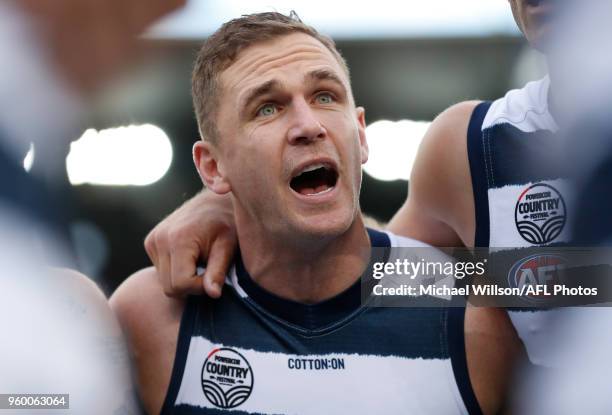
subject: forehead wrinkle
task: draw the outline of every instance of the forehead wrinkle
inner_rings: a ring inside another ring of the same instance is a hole
[[[270,70],[279,67],[281,67],[293,61],[306,60],[313,60],[320,59],[327,56],[320,51],[322,50],[312,47],[295,49],[298,50],[288,50],[274,55],[266,54],[261,54],[264,56],[257,57],[247,69],[252,69],[253,66],[262,71]]]
[[[298,33],[285,36],[282,38],[261,43],[257,43],[241,52],[237,59],[222,73],[222,77],[230,77],[234,74],[242,72],[251,75],[264,75],[266,71],[283,66],[295,60],[315,60],[318,58],[325,61],[330,60],[337,63],[336,57],[328,50],[326,46],[310,36],[305,34]],[[242,77],[237,76],[236,82],[228,86],[233,87],[239,83]],[[295,42],[297,36],[300,40]]]
[[[294,33],[285,35],[281,37],[255,44],[244,50],[235,62],[236,63],[243,59],[245,65],[252,63],[259,65],[264,65],[270,61],[283,58],[292,54],[302,52],[320,53],[326,54],[331,57],[334,57],[322,43],[308,34],[300,33]],[[263,62],[257,62],[258,60],[263,58]]]
[[[273,70],[277,68],[281,68],[297,60],[315,60],[315,58],[321,56],[320,51],[303,51],[298,53],[292,52],[285,53],[274,56],[270,56],[269,54],[263,54],[238,65],[234,65],[225,71],[229,77],[233,73],[238,73],[240,72],[248,74],[246,77],[236,77],[236,82],[231,86],[234,87],[243,81],[253,77],[254,76],[258,77],[266,74],[266,72]]]

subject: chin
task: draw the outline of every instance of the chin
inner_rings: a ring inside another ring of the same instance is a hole
[[[336,212],[334,213],[330,213],[315,215],[306,218],[302,218],[296,223],[295,230],[296,236],[300,234],[307,236],[321,238],[332,238],[341,236],[349,230],[353,224],[357,216],[348,212]]]

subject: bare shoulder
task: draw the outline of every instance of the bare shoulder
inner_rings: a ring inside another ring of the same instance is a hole
[[[183,308],[183,301],[165,295],[160,281],[154,268],[150,267],[139,271],[129,277],[118,287],[109,300],[110,306],[115,313],[124,332],[131,350],[138,359],[148,360],[149,353],[170,353],[174,358],[174,350],[172,346],[176,344]],[[147,352],[140,356],[141,352]]]
[[[116,290],[110,298],[110,305],[120,319],[122,326],[126,325],[129,329],[137,329],[141,326],[156,321],[169,322],[181,317],[183,301],[166,296],[156,271],[152,266],[141,270],[128,277]]]
[[[443,196],[449,192],[456,193],[456,191],[464,189],[467,185],[471,185],[467,149],[467,137],[469,122],[475,107],[480,103],[477,101],[468,101],[454,105],[443,112],[433,121],[422,142],[412,171],[411,182],[414,186],[427,186],[431,189],[438,189],[442,191],[422,192],[425,197],[431,194]]]
[[[527,361],[525,349],[504,309],[485,307],[475,307],[468,305],[465,318],[465,340],[468,371],[474,391],[484,414],[496,414],[503,410],[512,384],[514,372],[520,364]]]
[[[435,246],[444,246],[471,245],[473,241],[474,219],[474,205],[467,150],[467,136],[469,123],[473,112],[479,101],[467,101],[455,105],[442,112],[432,123],[422,140],[412,171],[409,184],[409,198],[388,226],[394,232],[427,242]]]
[[[453,144],[456,138],[464,139],[467,128],[473,112],[476,106],[483,101],[472,100],[474,101],[465,101],[451,106],[438,115],[432,124],[426,138],[430,141],[438,142],[447,139],[446,144]]]
[[[110,300],[111,307],[117,316],[127,340],[130,351],[134,361],[137,377],[138,390],[144,406],[148,413],[159,413],[163,404],[169,384],[175,356],[177,341],[184,304],[182,300],[167,297],[164,293],[155,269],[151,267],[137,272],[128,278],[113,294]]]

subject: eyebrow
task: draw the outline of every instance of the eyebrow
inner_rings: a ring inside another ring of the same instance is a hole
[[[252,102],[265,95],[277,89],[281,89],[281,82],[273,79],[265,82],[262,84],[253,88],[246,93],[244,98],[239,106],[241,113],[244,113],[250,106]],[[332,71],[325,69],[317,69],[319,70],[314,70],[306,74],[304,78],[309,81],[320,81],[325,80],[335,82],[346,94],[346,88],[339,76]]]
[[[344,84],[338,75],[332,71],[325,69],[319,69],[310,72],[304,77],[311,80],[326,80],[331,81],[337,84],[346,92],[346,88]]]
[[[280,82],[276,80],[270,80],[248,91],[245,96],[240,107],[242,113],[251,105],[251,103],[255,100],[261,96],[265,95],[276,89],[280,88]]]

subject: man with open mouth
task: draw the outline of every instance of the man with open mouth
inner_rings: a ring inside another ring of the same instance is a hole
[[[459,103],[442,112],[434,121],[423,139],[410,179],[409,197],[387,226],[388,230],[435,246],[519,247],[543,246],[571,241],[568,218],[575,213],[563,167],[554,159],[562,145],[557,134],[564,103],[571,99],[561,87],[552,47],[565,7],[572,0],[508,0],[516,23],[531,46],[544,54],[549,61],[549,75],[518,90],[509,91],[504,97],[492,102],[470,101]],[[225,273],[235,248],[235,235],[229,198],[220,198],[208,191],[195,197],[154,229],[145,242],[146,249],[158,270],[167,293],[174,296],[186,293],[206,293],[214,298],[219,295]],[[551,313],[528,310],[513,310],[509,314],[534,364],[553,366],[549,358],[551,345],[547,322]],[[519,204],[543,187],[552,188],[551,195],[564,202],[564,209],[537,213],[543,217],[517,214]],[[195,278],[196,260],[201,257],[207,259],[209,266],[203,279]]]
[[[217,195],[230,195],[239,249],[225,282],[227,286],[217,301],[204,296],[175,299],[166,296],[157,272],[152,267],[134,274],[117,289],[111,300],[134,354],[141,397],[148,413],[217,413],[232,409],[245,413],[349,413],[353,414],[392,413],[428,414],[499,413],[503,406],[511,368],[521,353],[521,344],[504,311],[473,307],[385,308],[364,306],[361,294],[361,277],[368,277],[376,248],[428,247],[419,241],[365,228],[358,201],[364,162],[368,159],[364,109],[355,105],[346,64],[331,40],[295,18],[276,13],[263,13],[240,17],[225,24],[206,41],[197,58],[192,80],[192,92],[202,139],[192,148],[196,167],[207,187]]]

